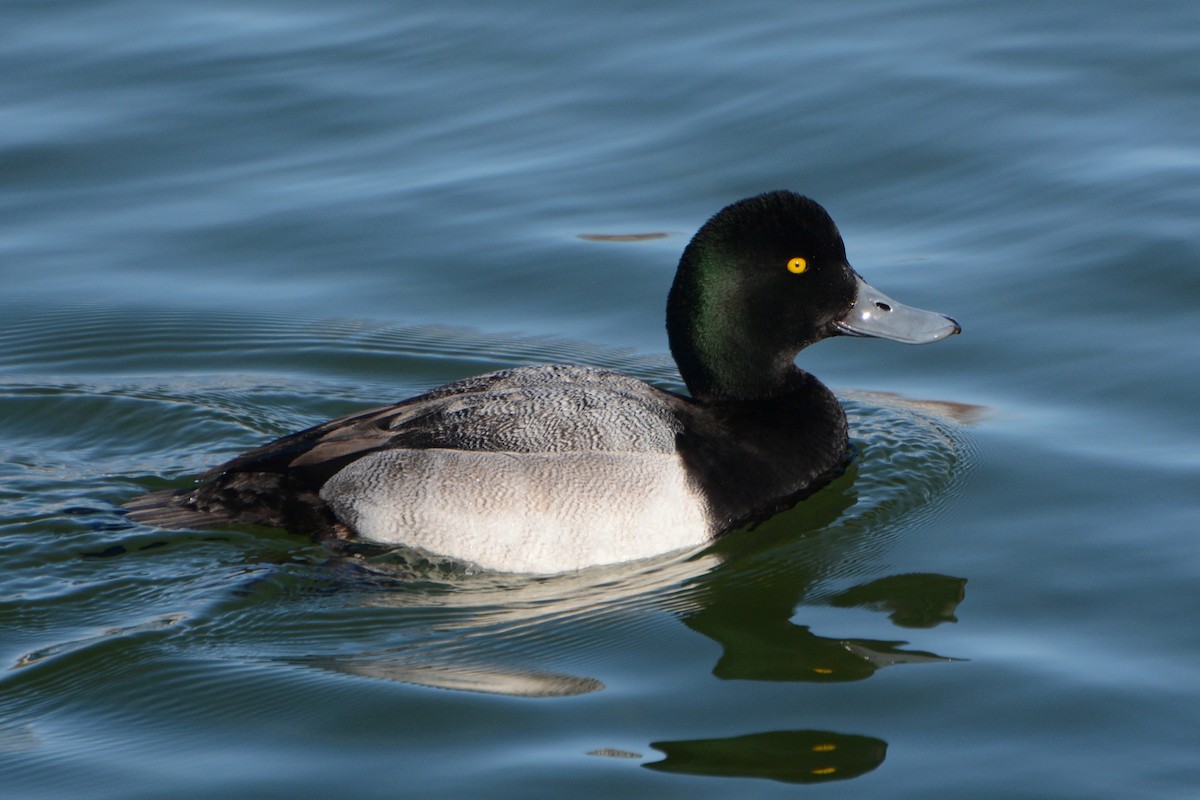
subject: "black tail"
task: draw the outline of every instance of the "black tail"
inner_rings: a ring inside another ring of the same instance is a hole
[[[194,490],[168,490],[156,491],[140,496],[122,505],[122,511],[126,517],[138,523],[166,529],[204,529],[235,520],[233,515],[224,516],[207,511],[201,511],[189,506],[187,502]]]
[[[345,531],[319,495],[318,490],[298,480],[296,476],[280,473],[249,473],[234,472],[220,475],[207,483],[191,489],[154,491],[136,498],[122,506],[124,514],[133,521],[161,528],[203,530],[235,523],[268,526],[321,537],[332,535],[342,537]]]

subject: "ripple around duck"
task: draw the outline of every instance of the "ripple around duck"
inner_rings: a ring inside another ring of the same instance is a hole
[[[6,511],[4,524],[21,535],[4,538],[13,565],[32,565],[48,552],[77,554],[63,563],[75,586],[59,605],[72,605],[80,593],[107,608],[87,626],[50,603],[26,649],[13,655],[21,673],[73,672],[99,653],[112,660],[115,640],[137,639],[163,654],[255,664],[299,665],[323,672],[461,689],[527,695],[558,695],[594,691],[604,686],[592,670],[622,648],[653,647],[656,636],[762,583],[787,613],[823,582],[869,571],[904,519],[937,512],[969,462],[970,446],[962,426],[973,410],[848,390],[843,393],[858,456],[846,475],[808,500],[753,530],[735,532],[711,549],[558,576],[538,577],[473,573],[462,566],[399,550],[340,556],[277,531],[152,534],[123,524],[97,505],[72,518],[66,498],[53,519]],[[0,335],[0,444],[19,467],[20,492],[41,496],[65,479],[79,492],[117,504],[140,491],[179,484],[221,459],[267,438],[370,403],[390,401],[433,383],[494,367],[562,360],[618,368],[669,389],[680,389],[678,376],[666,358],[543,339],[510,338],[433,328],[401,329],[356,322],[305,323],[293,320],[161,311],[139,316],[136,328],[122,312],[79,310],[17,320]],[[29,591],[52,601],[54,588],[34,581]],[[49,681],[69,693],[70,682]]]

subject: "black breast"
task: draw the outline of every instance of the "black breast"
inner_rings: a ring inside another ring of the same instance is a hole
[[[843,408],[831,392],[815,378],[797,370],[801,377],[787,394],[767,399],[735,402],[690,403],[680,414],[685,416],[684,431],[677,436],[677,449],[687,468],[708,499],[720,533],[754,522],[762,521],[815,492],[843,472],[850,456],[847,424]]]

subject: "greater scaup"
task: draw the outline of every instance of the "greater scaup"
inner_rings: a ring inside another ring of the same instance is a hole
[[[706,543],[722,533],[790,507],[843,471],[849,452],[847,421],[838,401],[825,385],[792,363],[800,349],[831,335],[879,336],[907,343],[935,342],[961,331],[954,319],[898,304],[866,283],[848,263],[843,241],[833,221],[819,203],[779,190],[733,203],[703,225],[683,252],[666,307],[670,348],[691,397],[662,390],[617,372],[581,366],[548,365],[508,369],[458,381],[396,404],[351,414],[285,437],[243,454],[205,474],[196,488],[151,493],[129,502],[125,511],[132,520],[169,528],[196,528],[228,523],[257,523],[318,535],[408,546],[500,571],[549,573],[635,559]]]

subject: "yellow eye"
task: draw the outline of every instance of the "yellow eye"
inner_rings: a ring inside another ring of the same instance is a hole
[[[808,269],[808,264],[805,258],[797,257],[792,259],[788,262],[787,267],[788,271],[794,274],[802,274]]]

